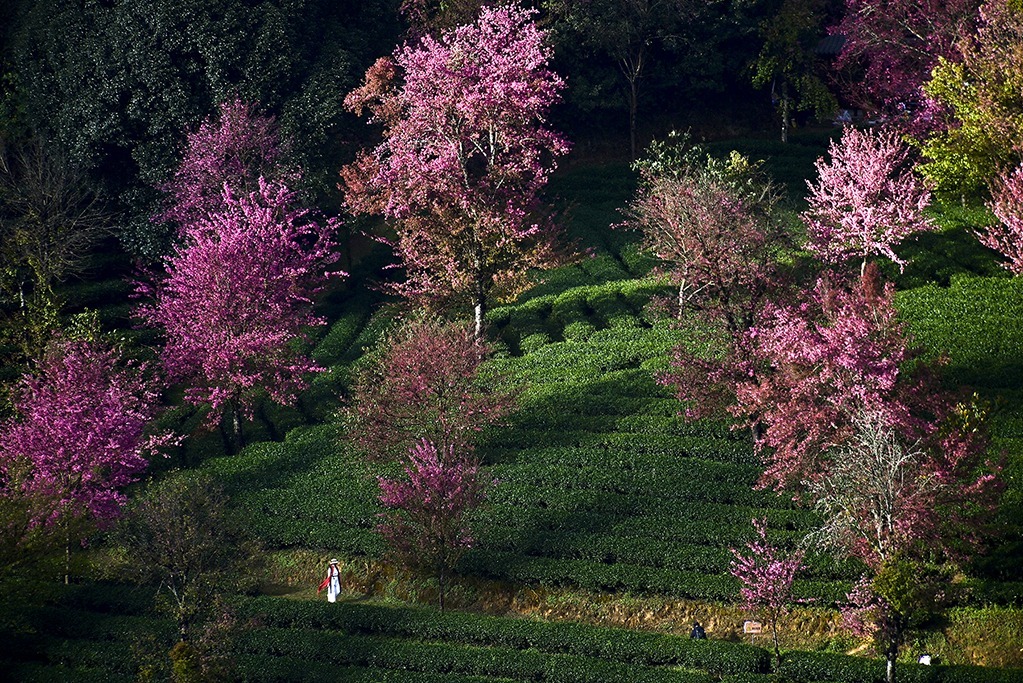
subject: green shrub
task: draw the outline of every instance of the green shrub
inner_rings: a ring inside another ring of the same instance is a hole
[[[768,671],[769,655],[765,650],[748,645],[715,641],[693,641],[685,637],[608,628],[572,623],[552,623],[523,619],[510,619],[469,613],[443,612],[425,608],[398,608],[352,603],[329,605],[322,603],[298,603],[267,598],[245,600],[239,607],[241,615],[257,619],[269,626],[280,628],[300,627],[379,636],[401,638],[509,649],[512,657],[521,657],[527,652],[605,660],[612,664],[639,667],[673,666],[703,670],[718,674]],[[352,644],[356,647],[372,647],[374,642],[365,640]],[[581,667],[593,669],[595,665],[582,661]],[[604,680],[632,680],[615,676]],[[560,665],[574,660],[559,659]]]
[[[361,354],[361,348],[353,348],[355,342],[369,318],[368,310],[360,307],[345,313],[342,317],[332,324],[328,332],[320,341],[311,354],[312,358],[323,367],[327,367],[350,360],[353,354]]]
[[[885,679],[885,667],[882,661],[831,653],[805,652],[788,652],[783,659],[779,673],[786,679],[799,683],[808,683],[818,681],[826,681],[834,683],[882,683]]]
[[[545,332],[539,332],[530,334],[522,338],[519,344],[520,350],[524,353],[533,353],[550,344],[551,342],[550,336]]]
[[[117,673],[102,669],[69,666],[60,664],[17,663],[5,668],[7,679],[21,683],[52,683],[56,681],[64,681],[78,683],[133,683],[137,680],[134,674]]]
[[[971,666],[941,666],[936,668],[934,683],[1018,683],[1023,680],[1023,669],[1000,669]]]

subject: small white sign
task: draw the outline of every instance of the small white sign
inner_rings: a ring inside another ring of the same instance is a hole
[[[745,621],[743,627],[743,632],[746,634],[762,634],[762,623],[755,621]]]

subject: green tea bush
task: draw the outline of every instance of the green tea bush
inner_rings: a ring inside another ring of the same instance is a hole
[[[137,679],[134,673],[129,674],[113,672],[106,669],[101,669],[71,666],[61,664],[15,663],[5,668],[7,680],[16,681],[20,683],[52,683],[56,681],[64,681],[78,683],[134,683]]]
[[[574,342],[585,342],[591,337],[597,328],[591,323],[583,320],[576,320],[578,321],[568,323],[562,330],[562,336],[565,341]]]
[[[490,677],[465,676],[460,674],[420,672],[398,669],[390,670],[378,668],[347,666],[340,668],[332,663],[314,661],[304,658],[255,654],[242,654],[235,657],[239,674],[247,681],[262,683],[281,683],[298,681],[312,683],[499,683],[503,680]]]
[[[936,683],[1018,683],[1023,680],[1023,669],[1003,669],[960,665],[958,666],[946,666],[936,667],[935,675],[932,680]]]
[[[814,652],[789,652],[784,656],[779,673],[785,678],[796,683],[809,683],[817,681],[826,681],[834,683],[882,683],[885,679],[885,666],[883,661],[832,653]]]
[[[354,348],[354,343],[369,319],[369,311],[364,308],[357,308],[347,312],[340,318],[332,324],[328,332],[319,342],[311,354],[312,358],[323,367],[327,367],[352,360],[354,355],[361,355],[361,348]]]
[[[579,264],[582,269],[589,277],[590,282],[600,283],[608,281],[615,281],[629,278],[629,274],[610,254],[605,253],[583,260]]]
[[[242,633],[237,644],[244,653],[281,655],[315,661],[329,661],[339,665],[408,670],[421,672],[503,677],[515,680],[542,680],[554,683],[595,683],[609,681],[626,681],[648,682],[671,681],[700,683],[712,681],[708,675],[645,667],[571,654],[554,654],[531,649],[520,650],[495,646],[480,647],[471,645],[411,641],[403,639],[374,636],[344,635],[335,631],[265,628]]]
[[[551,337],[545,332],[538,332],[526,336],[521,339],[519,343],[519,348],[522,353],[531,354],[538,351],[551,343]]]
[[[240,613],[267,625],[282,628],[300,627],[333,630],[351,634],[357,633],[504,648],[603,659],[635,666],[674,666],[708,671],[717,674],[768,671],[769,657],[765,650],[748,645],[716,641],[694,641],[681,636],[607,628],[567,622],[554,623],[523,619],[513,619],[458,612],[441,613],[427,608],[398,608],[352,603],[329,605],[258,598],[244,601],[239,607]]]
[[[114,674],[133,675],[137,668],[137,662],[130,648],[124,643],[113,645],[108,642],[62,639],[50,641],[45,648],[45,655],[48,661],[89,669],[103,670]]]
[[[985,278],[958,276],[953,278],[948,288],[930,285],[899,293],[897,300],[899,310],[913,336],[933,356],[948,355],[947,374],[956,382],[993,387],[1017,387],[1023,382],[1023,327],[1018,323],[1023,317],[1023,278]]]

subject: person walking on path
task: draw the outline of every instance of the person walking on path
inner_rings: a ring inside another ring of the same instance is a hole
[[[323,581],[319,585],[317,593],[321,592],[322,590],[327,589],[327,598],[330,603],[335,603],[341,591],[340,580],[339,561],[336,559],[331,559],[329,563],[327,574]]]

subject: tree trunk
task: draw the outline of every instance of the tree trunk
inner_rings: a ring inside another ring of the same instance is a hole
[[[781,669],[781,658],[779,641],[776,620],[772,619],[772,630],[774,647],[775,657],[775,672],[778,673]]]
[[[787,88],[783,85],[783,92],[781,101],[782,109],[782,117],[781,140],[784,144],[788,142],[789,114],[789,98],[787,92]]]
[[[440,609],[442,613],[445,611],[445,573],[442,567],[438,572],[439,600]]]
[[[886,683],[894,683],[895,679],[895,667],[898,653],[899,645],[897,638],[891,638],[886,651]]]
[[[483,341],[483,330],[486,312],[486,293],[485,284],[482,276],[477,276],[477,280],[475,284],[474,300],[474,312],[475,334],[477,342]],[[482,257],[477,257],[477,261],[482,265]]]
[[[238,407],[239,399],[232,399],[225,404],[224,413],[220,422],[220,427],[225,449],[226,455],[234,455],[238,453],[244,445],[241,432],[239,411]]]
[[[478,341],[482,340],[483,334],[483,328],[485,312],[485,305],[483,301],[477,301],[474,307],[475,335],[477,340]]]
[[[684,294],[686,283],[685,279],[683,278],[679,286],[678,299],[678,319],[681,320],[683,316],[684,304]]]
[[[637,157],[637,135],[636,131],[637,127],[638,95],[637,82],[637,78],[629,78],[630,91],[629,112],[630,155],[634,161]]]
[[[71,509],[70,505],[65,507],[63,521],[65,527],[64,531],[65,541],[64,572],[64,584],[69,585],[70,565],[70,550],[72,538],[71,537],[71,521],[70,519]]]

